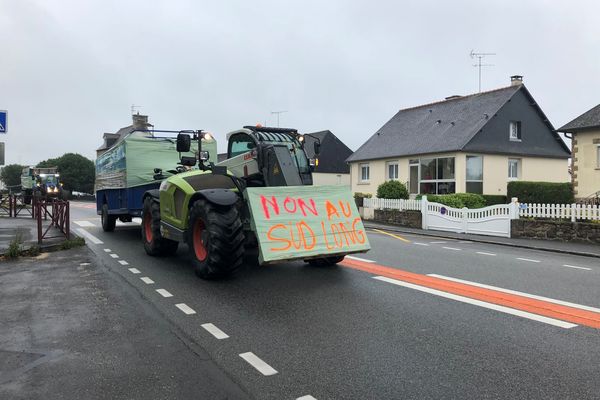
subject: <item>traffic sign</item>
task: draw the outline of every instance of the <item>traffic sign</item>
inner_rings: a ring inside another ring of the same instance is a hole
[[[0,110],[0,134],[6,134],[7,132],[7,111],[5,110]]]

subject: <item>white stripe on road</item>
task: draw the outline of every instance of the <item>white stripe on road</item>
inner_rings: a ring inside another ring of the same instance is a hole
[[[539,260],[530,259],[524,258],[518,258],[520,257],[516,258],[518,260],[530,262],[538,263],[541,261]]]
[[[478,251],[475,253],[482,255],[492,256],[496,256],[496,254],[494,253],[482,252]]]
[[[317,400],[317,399],[310,395],[306,395],[301,397],[300,397],[295,400]]]
[[[353,256],[345,256],[345,258],[348,258],[354,260],[370,263],[374,263],[375,261],[370,260],[357,257]]]
[[[97,244],[103,244],[103,241],[102,241],[93,235],[81,228],[76,229],[76,231],[84,237],[91,241],[92,243]]]
[[[118,255],[114,253],[112,253],[108,254],[113,258],[119,258],[119,257]]]
[[[472,243],[472,241],[464,240],[460,241],[458,242],[460,243]]]
[[[155,283],[151,278],[147,277],[142,277],[140,278],[144,283],[149,284],[153,284]]]
[[[83,220],[81,221],[73,221],[73,222],[82,227],[94,227],[96,226],[92,223],[88,221]]]
[[[243,353],[238,355],[246,361],[261,373],[266,376],[274,375],[278,372],[270,366],[254,354],[252,352]]]
[[[134,274],[139,274],[141,273],[138,269],[134,268],[129,268],[129,271]]]
[[[127,261],[123,260],[118,260],[118,261],[120,264],[126,266],[124,265],[129,265],[129,263]]]
[[[178,308],[187,315],[196,314],[196,312],[191,308],[184,303],[183,303],[176,304],[177,309]]]
[[[458,251],[463,250],[459,248],[449,247],[444,246],[441,248],[449,250]]]
[[[173,295],[171,293],[166,290],[161,288],[162,289],[156,289],[157,292],[162,296],[166,298],[169,297],[173,297]]]
[[[86,266],[91,264],[87,262],[86,262],[82,263],[80,263],[80,266]]]
[[[103,250],[108,253],[112,252],[112,250],[107,248]]]
[[[563,264],[565,265],[561,265],[564,267],[577,269],[586,270],[591,270],[591,268],[575,266],[573,265]]]
[[[569,302],[554,299],[545,297],[502,288],[484,284],[469,281],[445,276],[436,274],[428,274],[428,276],[436,277],[442,279],[484,288],[521,296],[552,303],[571,307],[594,312],[600,312],[600,308],[596,308],[592,307]]]
[[[577,325],[570,323],[522,311],[499,305],[465,297],[446,292],[401,281],[381,276],[376,276],[372,278],[379,280],[398,285],[447,298],[458,301],[498,311],[517,316],[545,323],[559,327],[569,329],[577,326]]]
[[[429,246],[429,244],[417,242],[413,242],[414,245],[427,246]]]
[[[445,241],[432,241],[428,243],[435,244],[443,244],[448,242]]]
[[[225,339],[230,337],[212,323],[206,323],[201,325],[202,327],[210,333],[216,338],[222,340],[220,339]]]

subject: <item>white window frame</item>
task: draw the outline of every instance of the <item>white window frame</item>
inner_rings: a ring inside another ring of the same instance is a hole
[[[369,182],[370,180],[370,167],[369,163],[360,163],[359,166],[359,182]],[[366,179],[363,178],[363,167],[366,171]]]
[[[386,172],[387,180],[398,180],[399,178],[399,165],[398,161],[392,161],[386,163]],[[390,176],[390,167],[394,167],[395,177]]]
[[[520,173],[521,159],[513,158],[509,158],[508,161],[508,180],[516,180],[520,179]],[[512,168],[511,169],[511,165],[512,161],[516,163],[516,176],[511,176]]]
[[[467,183],[471,182],[480,183],[482,184],[482,193],[483,195],[483,170],[484,166],[482,165],[484,164],[483,155],[467,155],[465,159],[465,192],[469,193],[466,188],[467,187]],[[478,180],[468,179],[468,173],[467,169],[468,165],[467,159],[470,157],[477,157],[481,159],[482,179]]]
[[[522,126],[521,121],[515,121],[517,120],[513,121],[509,121],[509,137],[510,141],[513,141],[520,142],[522,137]],[[513,132],[515,132],[517,136],[513,136]]]
[[[442,159],[451,158],[454,160],[454,178],[450,179],[427,179],[425,180],[421,179],[421,165],[422,159],[419,159],[419,172],[418,170],[419,176],[419,193],[421,193],[421,183],[434,183],[436,188],[436,194],[438,194],[438,183],[454,183],[455,187],[454,189],[456,194],[456,156],[441,156],[439,157],[427,157],[424,159],[430,159],[432,158],[436,160],[436,166],[435,168],[437,177],[438,165],[438,160]]]

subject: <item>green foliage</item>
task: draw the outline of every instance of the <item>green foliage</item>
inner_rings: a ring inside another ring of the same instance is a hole
[[[93,193],[95,176],[95,166],[93,162],[80,154],[71,153],[67,153],[60,157],[46,160],[38,163],[37,167],[57,167],[60,174],[60,179],[64,184],[64,189],[71,191],[76,191],[86,193]]]
[[[0,180],[7,186],[16,186],[21,184],[21,175],[22,171],[25,166],[17,164],[11,164],[3,167],[0,172]]]
[[[454,193],[456,194],[436,195],[427,195],[428,201],[440,203],[446,205],[450,207],[459,208],[468,207],[466,208],[472,209],[481,208],[486,206],[486,202],[482,195],[470,193]]]
[[[27,256],[34,257],[38,256],[41,252],[41,250],[39,246],[37,245],[32,245],[29,249],[24,252],[23,254]]]
[[[377,197],[385,199],[408,199],[409,195],[408,191],[405,185],[398,181],[394,180],[390,180],[379,185],[377,189]]]
[[[82,237],[76,237],[70,240],[65,240],[65,241],[61,243],[60,249],[63,250],[71,249],[71,248],[83,246],[85,245],[85,241]]]
[[[6,258],[13,259],[19,257],[21,251],[22,239],[21,234],[17,234],[14,239],[10,242],[9,246],[5,254]]]
[[[489,206],[499,204],[506,204],[508,203],[507,198],[507,196],[501,195],[482,195],[486,202],[486,205]]]
[[[563,183],[541,182],[519,181],[510,181],[507,186],[507,198],[517,197],[520,203],[534,203],[557,204],[570,204],[574,202],[574,198],[572,184],[568,182]]]
[[[355,192],[354,195],[355,202],[358,208],[359,207],[363,207],[363,203],[364,198],[371,198],[373,194],[367,193]]]

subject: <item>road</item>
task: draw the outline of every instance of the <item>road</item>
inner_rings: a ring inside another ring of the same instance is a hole
[[[373,249],[334,268],[316,268],[297,262],[259,267],[250,259],[233,279],[208,282],[196,278],[187,259],[187,246],[181,246],[174,258],[153,258],[144,254],[138,223],[119,224],[114,233],[103,233],[93,204],[73,202],[71,209],[72,228],[85,236],[98,261],[107,265],[139,291],[140,295],[207,352],[221,369],[256,399],[366,399],[449,398],[598,399],[600,395],[600,259],[477,243],[379,231],[367,232]]]

